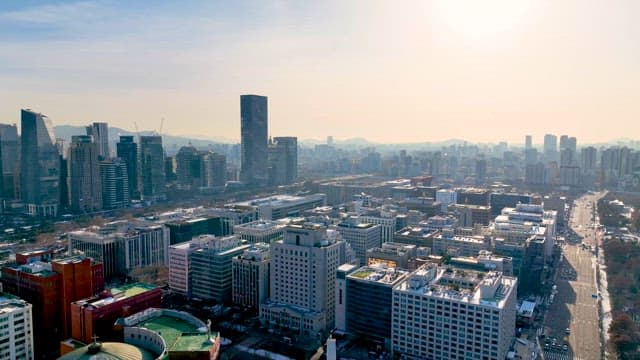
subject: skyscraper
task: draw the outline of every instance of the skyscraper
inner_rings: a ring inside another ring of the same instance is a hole
[[[525,138],[525,149],[529,149],[532,148],[532,136],[530,135],[526,135]]]
[[[203,155],[203,159],[202,163],[203,169],[201,172],[203,177],[203,186],[208,188],[225,186],[226,180],[226,157],[225,155],[212,152],[208,152]]]
[[[48,117],[42,114],[22,109],[21,114],[21,191],[25,211],[29,216],[52,217],[57,216],[59,201],[59,183],[60,159],[56,144],[52,123]]]
[[[243,182],[254,185],[261,186],[266,185],[268,178],[268,114],[267,97],[255,95],[241,95],[241,171],[240,178]]]
[[[99,160],[98,146],[93,140],[92,136],[84,135],[72,136],[72,140],[68,150],[68,160],[69,204],[72,211],[79,212],[89,212],[102,209],[102,193],[101,180],[99,170]]]
[[[181,147],[175,157],[176,163],[176,175],[178,188],[185,190],[195,190],[202,186],[202,176],[201,172],[202,168],[202,156],[198,150],[190,145]]]
[[[93,136],[93,141],[97,144],[98,150],[99,159],[102,160],[108,159],[110,156],[109,152],[108,137],[108,124],[103,122],[94,122],[94,123],[86,127],[86,131],[87,135]]]
[[[276,137],[269,143],[269,180],[272,185],[292,184],[297,178],[297,137]]]
[[[100,173],[102,184],[102,189],[103,209],[117,209],[129,207],[130,203],[130,195],[127,170],[127,165],[122,159],[114,159],[100,162]]]
[[[543,149],[544,155],[547,161],[551,161],[556,160],[557,156],[557,137],[554,135],[550,134],[546,134],[544,137],[544,144]]]
[[[165,182],[166,184],[164,151],[162,145],[162,136],[140,136],[140,163],[141,191],[142,199],[146,201],[151,201],[164,200],[166,196]]]
[[[138,147],[134,140],[134,136],[120,136],[120,140],[117,144],[117,157],[121,159],[126,163],[127,171],[129,195],[130,199],[140,199],[138,188]]]
[[[19,173],[19,168],[18,170],[20,152],[19,147],[19,139],[16,125],[0,124],[0,147],[2,167],[2,171],[1,173],[4,189],[3,195],[0,196],[7,200],[16,198],[16,177]]]

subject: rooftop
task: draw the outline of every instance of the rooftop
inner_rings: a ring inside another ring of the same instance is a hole
[[[16,310],[21,309],[29,305],[27,302],[17,297],[10,294],[4,293],[0,293],[0,315],[10,313]]]
[[[207,325],[198,319],[187,313],[173,310],[151,308],[139,313],[127,317],[124,321],[125,326],[132,326],[144,328],[154,332],[162,337],[166,345],[166,351],[173,352],[208,351],[213,345],[208,330]],[[218,337],[216,332],[212,337]]]
[[[348,275],[347,277],[386,285],[393,285],[404,279],[407,276],[408,272],[394,268],[387,267],[381,264],[376,264],[378,265],[365,266]]]
[[[57,359],[60,360],[94,360],[98,359],[103,360],[153,360],[157,357],[147,350],[126,343],[110,342],[105,342],[100,344],[99,352],[89,352],[90,345],[84,346],[62,356]]]
[[[84,304],[89,304],[95,307],[100,307],[115,303],[134,296],[156,289],[156,286],[144,283],[134,283],[118,287],[110,288],[110,296],[104,297],[93,297],[86,299],[79,300],[75,303]]]

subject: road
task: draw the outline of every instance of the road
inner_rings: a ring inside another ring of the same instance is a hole
[[[550,329],[549,338],[557,338],[558,344],[568,344],[569,351],[548,349],[545,353],[545,359],[559,359],[594,360],[601,358],[601,350],[599,330],[598,300],[592,296],[597,292],[595,273],[595,257],[591,251],[591,247],[594,243],[594,237],[595,231],[592,227],[592,210],[601,194],[584,195],[575,201],[569,224],[575,233],[568,240],[562,251],[563,256],[555,283],[558,291],[546,317],[546,324]],[[586,247],[581,246],[580,241],[581,237]],[[566,331],[567,327],[570,331],[568,335]]]

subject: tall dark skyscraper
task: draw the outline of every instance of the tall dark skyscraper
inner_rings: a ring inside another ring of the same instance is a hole
[[[129,199],[139,199],[140,195],[138,189],[138,147],[134,140],[134,136],[120,136],[120,140],[117,144],[117,157],[121,159],[126,163],[127,171],[128,183]]]
[[[166,200],[166,191],[165,186],[166,182],[165,167],[165,159],[161,136],[140,136],[140,166],[141,188],[141,194],[142,200],[149,201]]]
[[[7,200],[15,199],[17,196],[16,192],[17,188],[16,184],[19,171],[18,167],[20,163],[19,160],[20,156],[19,139],[16,125],[0,124],[0,140],[2,167],[2,174],[1,172],[4,188],[4,192],[0,196]]]
[[[49,118],[42,114],[22,109],[21,116],[21,191],[25,211],[29,216],[52,217],[57,216],[59,201],[59,185],[60,159],[53,130],[52,124]]]
[[[69,204],[71,209],[76,212],[89,212],[102,209],[102,191],[99,164],[99,157],[98,144],[94,142],[92,136],[84,135],[73,136],[68,150],[69,178]]]
[[[267,97],[255,95],[241,95],[241,169],[240,178],[243,182],[254,185],[261,186],[266,185],[268,178],[268,112]]]

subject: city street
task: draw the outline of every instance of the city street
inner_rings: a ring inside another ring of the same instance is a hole
[[[594,245],[594,230],[592,226],[592,209],[599,196],[600,195],[586,195],[576,200],[571,214],[570,225],[575,233],[567,236],[567,244],[563,246],[560,267],[556,280],[557,292],[555,299],[546,316],[546,325],[550,330],[548,338],[556,338],[558,345],[568,344],[568,351],[560,349],[554,350],[550,347],[545,352],[545,359],[568,359],[595,360],[601,358],[599,327],[597,290],[595,276],[595,263],[596,259],[591,250],[591,246]],[[581,238],[585,246],[580,243]]]

